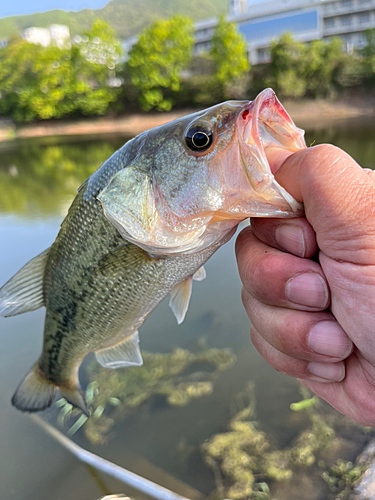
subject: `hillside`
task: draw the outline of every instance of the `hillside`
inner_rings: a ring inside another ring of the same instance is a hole
[[[88,29],[94,18],[99,17],[111,22],[119,37],[126,38],[135,34],[154,21],[160,18],[167,18],[177,14],[189,16],[196,21],[220,15],[228,10],[228,0],[171,0],[124,0],[111,0],[104,8],[97,10],[85,9],[78,12],[67,12],[60,10],[56,10],[28,15],[7,17],[0,19],[0,40],[19,33],[30,26],[46,27],[53,23],[68,25],[72,34],[80,34]]]

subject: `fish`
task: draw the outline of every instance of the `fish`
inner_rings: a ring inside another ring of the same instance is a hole
[[[79,367],[87,354],[94,352],[97,360],[102,366],[111,369],[142,364],[138,330],[147,317],[169,293],[170,305],[179,324],[184,320],[192,291],[192,281],[205,278],[204,264],[234,233],[238,224],[249,217],[295,217],[303,214],[303,207],[277,182],[267,159],[267,152],[277,148],[293,152],[305,148],[304,131],[297,128],[271,89],[266,89],[252,101],[228,101],[165,124],[136,136],[115,153],[81,185],[53,244],[19,270],[0,290],[0,315],[8,317],[32,311],[44,306],[46,310],[42,354],[13,394],[12,405],[24,412],[40,412],[51,405],[58,389],[63,397],[85,414],[89,413],[79,381]]]

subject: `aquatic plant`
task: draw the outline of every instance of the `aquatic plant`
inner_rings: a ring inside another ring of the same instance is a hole
[[[205,462],[214,471],[217,487],[217,494],[219,498],[259,500],[270,500],[274,498],[272,492],[283,492],[283,499],[291,480],[295,477],[296,481],[309,469],[309,476],[313,473],[317,481],[321,475],[339,500],[346,498],[345,493],[364,471],[363,466],[355,466],[350,462],[339,460],[335,463],[345,441],[337,436],[333,425],[339,429],[348,425],[363,431],[358,424],[348,423],[348,419],[326,408],[319,399],[302,386],[300,389],[303,399],[291,405],[291,411],[296,414],[300,412],[305,427],[295,438],[289,447],[278,450],[262,429],[260,424],[256,419],[255,409],[256,405],[254,385],[250,384],[247,389],[248,406],[242,410],[229,422],[228,431],[214,436],[205,442],[201,447]],[[285,487],[274,487],[278,483],[284,483]],[[318,491],[314,498],[320,498]]]
[[[360,478],[364,473],[367,468],[367,464],[354,464],[350,461],[346,461],[339,459],[334,466],[323,472],[322,477],[326,481],[336,500],[342,500],[347,499],[351,495],[353,486]]]
[[[94,444],[101,444],[105,442],[108,434],[116,420],[123,418],[154,396],[161,396],[169,406],[180,407],[184,406],[194,399],[206,396],[212,393],[215,380],[218,374],[227,370],[236,362],[236,356],[228,349],[205,349],[197,353],[179,348],[172,352],[165,354],[142,352],[144,363],[141,367],[128,367],[124,369],[110,370],[104,369],[94,361],[87,368],[88,377],[92,380],[88,385],[86,391],[86,402],[91,411],[91,418],[84,420],[81,415],[80,425],[76,422],[68,431],[70,435],[82,427],[87,438]],[[64,400],[60,400],[60,410],[58,418],[59,425],[63,426],[72,415],[72,407]]]
[[[254,385],[249,383],[246,390],[249,401],[248,406],[242,410],[230,421],[228,432],[217,434],[201,446],[206,464],[214,469],[216,478],[221,478],[218,482],[218,488],[220,496],[235,499],[249,498],[267,500],[271,499],[268,486],[264,479],[272,479],[278,481],[290,479],[293,473],[288,467],[290,459],[289,453],[271,449],[271,444],[263,431],[259,430],[259,426],[255,419],[255,396]]]

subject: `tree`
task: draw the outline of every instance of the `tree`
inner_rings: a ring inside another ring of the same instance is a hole
[[[226,22],[225,17],[221,16],[215,30],[212,41],[211,55],[214,61],[216,69],[216,77],[225,95],[225,89],[237,79],[250,70],[250,66],[247,51],[247,46],[245,40],[238,32],[235,24]]]
[[[81,113],[88,115],[96,114],[101,115],[105,113],[112,102],[115,102],[119,95],[119,90],[118,88],[121,84],[121,80],[116,77],[116,67],[120,59],[121,53],[121,44],[110,24],[102,19],[95,19],[89,31],[87,31],[78,44],[80,60],[76,59],[76,64],[80,88],[77,97],[77,106]]]
[[[375,29],[370,29],[365,31],[365,35],[366,43],[365,47],[361,51],[363,58],[364,65],[365,71],[366,76],[371,80],[375,82]]]
[[[304,95],[306,91],[307,85],[304,68],[301,62],[306,59],[307,45],[301,42],[297,42],[290,33],[284,33],[279,40],[272,41],[270,51],[271,58],[270,69],[270,74],[266,84],[272,86],[279,95],[286,97],[299,97]]]
[[[116,100],[119,90],[108,86],[108,81],[118,59],[119,42],[114,39],[108,40],[112,29],[102,21],[93,23],[93,33],[86,37],[86,41],[72,46],[68,43],[63,49],[55,46],[43,47],[29,43],[21,38],[12,39],[6,48],[0,50],[0,113],[11,116],[18,121],[29,121],[35,119],[59,118],[75,113],[90,114],[105,114],[111,102]],[[99,29],[108,37],[104,46],[97,35]]]
[[[193,41],[193,22],[188,18],[176,16],[168,20],[158,21],[142,32],[138,41],[131,51],[128,63],[130,70],[132,83],[138,91],[140,104],[143,110],[147,111],[153,108],[160,110],[170,110],[172,106],[172,99],[166,97],[166,89],[176,93],[180,88],[181,80],[181,72],[189,62],[192,54]]]
[[[335,71],[348,56],[342,51],[342,40],[335,36],[331,41],[317,40],[313,41],[308,45],[301,61],[301,66],[305,74],[306,87],[308,92],[314,97],[322,96],[323,97],[327,96],[333,89],[334,80],[333,76]]]
[[[9,43],[7,47],[0,50],[0,113],[14,117],[18,114],[19,102],[27,87],[31,84],[34,85],[35,79],[35,75],[33,69],[33,62],[42,48],[35,45],[29,44],[19,37],[14,37]]]
[[[315,40],[308,44],[296,41],[291,34],[287,33],[271,44],[271,55],[272,61],[269,67],[269,76],[265,82],[274,88],[276,92],[285,97],[300,97],[306,95],[312,97],[326,97],[333,94],[337,88],[356,85],[361,82],[363,73],[361,61],[356,54],[347,54],[342,50],[343,46],[341,38],[335,37],[329,41],[321,40]]]

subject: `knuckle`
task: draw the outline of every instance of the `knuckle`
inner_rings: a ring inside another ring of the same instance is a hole
[[[251,287],[256,293],[257,298],[261,300],[269,298],[278,287],[276,284],[280,271],[283,267],[284,259],[282,255],[270,254],[265,250],[263,254],[258,257],[255,261],[249,261],[246,267],[245,275],[247,280]]]
[[[319,159],[327,159],[331,157],[337,158],[337,156],[342,156],[346,155],[343,150],[331,144],[319,144],[309,149],[309,151],[314,153],[315,155],[319,156]]]

